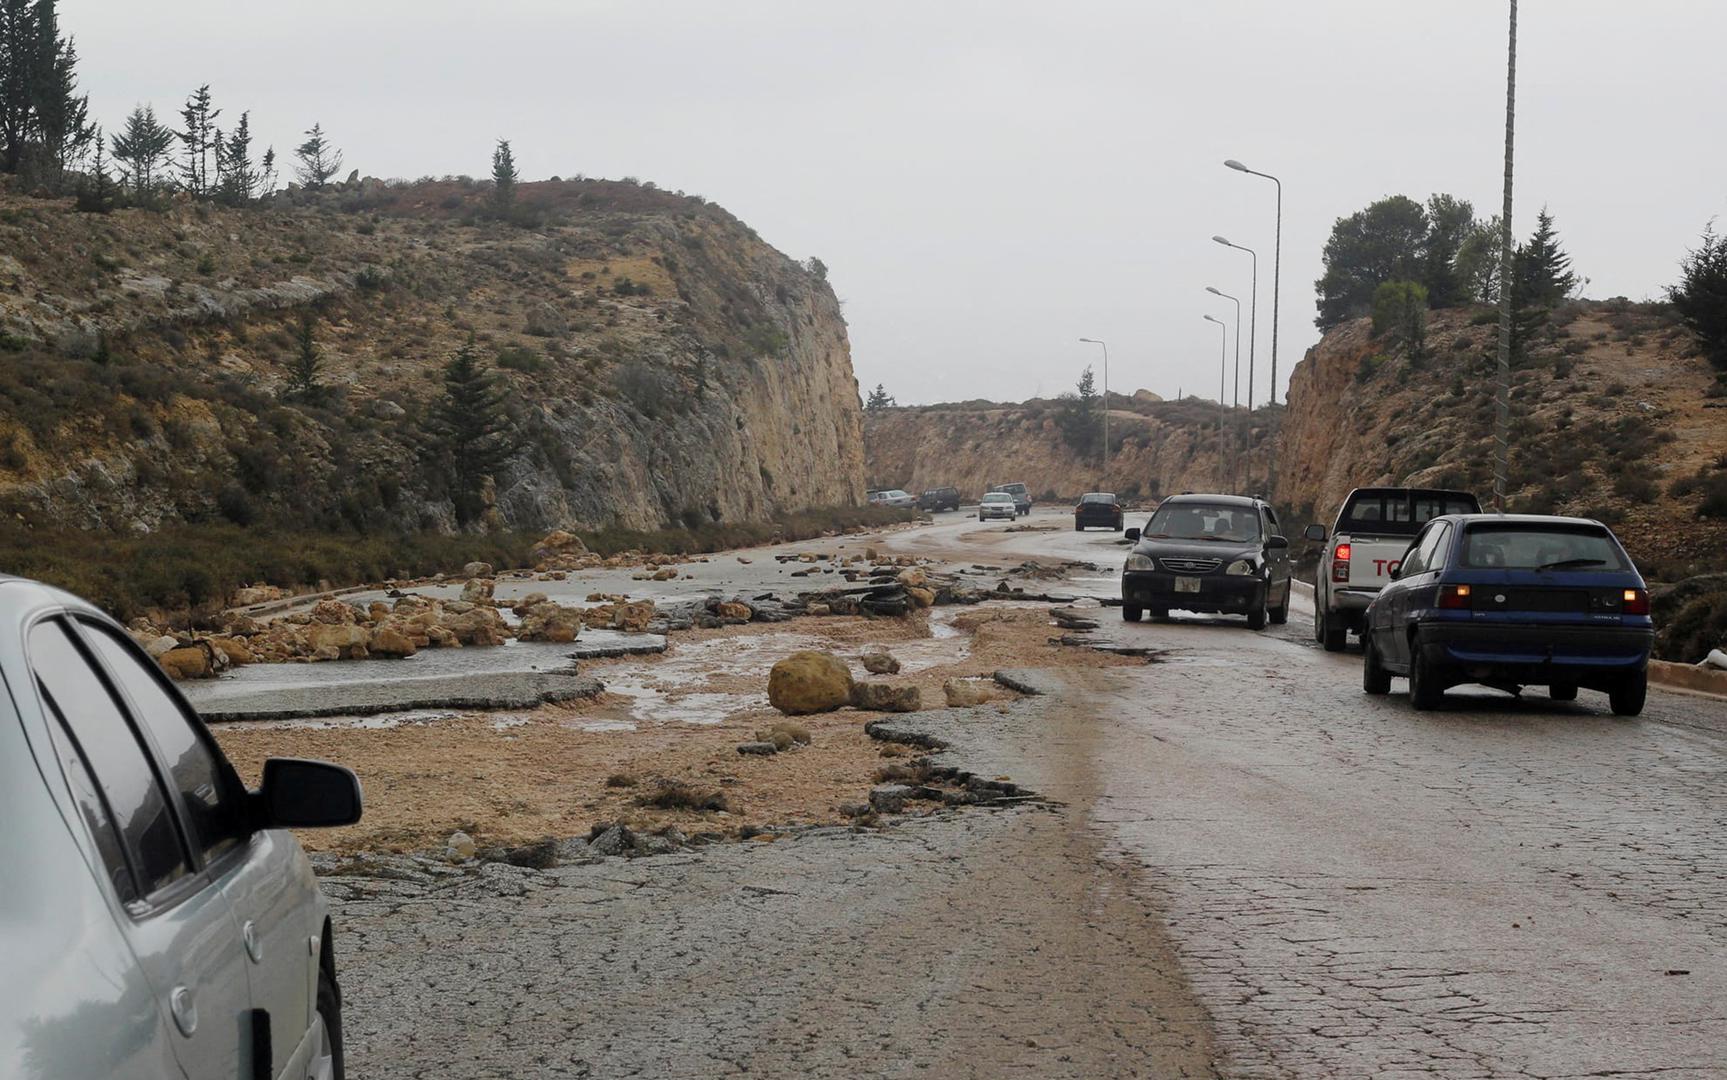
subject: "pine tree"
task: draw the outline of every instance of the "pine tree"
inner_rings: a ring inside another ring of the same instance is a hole
[[[107,213],[114,209],[116,202],[116,186],[108,174],[106,152],[99,128],[94,128],[93,135],[95,148],[93,161],[87,175],[80,180],[75,201],[77,209],[84,212]],[[101,344],[101,352],[106,353],[106,343],[104,339]]]
[[[36,5],[29,0],[0,0],[0,172],[15,173],[19,171],[34,124],[33,105],[36,99],[35,81],[40,69],[36,56],[38,45]]]
[[[174,132],[159,122],[151,105],[135,106],[127,120],[124,130],[112,137],[112,154],[120,167],[122,181],[130,187],[134,197],[143,198],[152,192],[158,182],[157,173],[164,165],[176,137]]]
[[[1570,270],[1571,258],[1559,247],[1553,215],[1544,207],[1539,215],[1536,231],[1527,243],[1518,247],[1513,257],[1511,280],[1512,296],[1512,347],[1515,357],[1524,358],[1528,343],[1546,323],[1552,312],[1570,293],[1577,283],[1576,275]]]
[[[296,353],[289,365],[287,387],[282,396],[289,399],[309,404],[317,404],[326,397],[327,388],[320,380],[323,363],[315,338],[315,315],[309,311],[302,314],[296,337]]]
[[[492,195],[495,204],[499,210],[507,210],[514,202],[518,175],[509,140],[499,139],[493,155],[492,172],[494,187]]]
[[[297,177],[305,189],[316,191],[323,190],[343,166],[343,154],[331,144],[318,123],[314,123],[313,127],[305,132],[306,140],[296,148],[296,155],[300,163],[297,169]]]
[[[865,404],[867,410],[874,411],[895,406],[897,401],[885,391],[883,384],[878,383],[877,387],[871,392]]]
[[[507,461],[518,449],[514,429],[504,408],[501,392],[493,373],[480,361],[472,335],[444,368],[444,393],[436,404],[431,424],[439,452],[452,484],[457,519],[464,523],[477,519],[482,511],[481,494],[486,479]]]
[[[1717,371],[1727,375],[1727,235],[1715,234],[1712,224],[1705,229],[1699,248],[1690,252],[1682,264],[1682,281],[1668,290],[1669,299],[1687,327],[1696,337],[1703,353]]]
[[[228,206],[245,206],[255,198],[259,184],[259,172],[253,167],[250,156],[249,112],[243,112],[233,132],[218,140],[217,154],[220,178],[218,198]]]
[[[261,160],[259,175],[258,194],[260,198],[268,196],[274,192],[277,178],[276,156],[272,146],[267,148]]]
[[[176,133],[184,148],[180,169],[182,187],[193,196],[200,198],[208,197],[214,193],[211,173],[212,155],[220,150],[219,134],[215,128],[215,121],[220,115],[220,110],[214,108],[209,85],[204,83],[190,96],[180,112],[185,128]]]

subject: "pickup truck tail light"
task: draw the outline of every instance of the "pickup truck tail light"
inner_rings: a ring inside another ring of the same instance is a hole
[[[1472,590],[1470,585],[1465,584],[1442,586],[1438,595],[1438,607],[1445,609],[1468,609],[1471,605]]]
[[[1347,543],[1338,543],[1332,555],[1331,581],[1347,583],[1350,576],[1351,545]]]
[[[1625,615],[1631,615],[1646,616],[1650,614],[1650,602],[1648,592],[1643,589],[1627,589],[1623,591],[1621,612]]]

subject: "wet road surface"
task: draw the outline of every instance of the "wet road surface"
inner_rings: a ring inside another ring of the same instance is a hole
[[[1441,712],[1415,713],[1398,681],[1388,698],[1361,694],[1358,654],[1326,654],[1313,643],[1299,603],[1290,625],[1256,634],[1225,618],[1128,625],[1104,608],[1096,639],[1161,650],[1162,661],[1135,668],[1047,673],[1048,693],[1003,710],[937,711],[904,717],[950,739],[949,759],[984,776],[1009,775],[1058,802],[1038,811],[970,811],[864,837],[839,832],[675,857],[530,873],[478,907],[457,900],[480,885],[335,880],[359,1075],[1158,1076],[1727,1076],[1727,704],[1655,690],[1641,719],[1613,719],[1599,694],[1567,704],[1459,689]],[[1114,533],[1010,532],[969,520],[894,535],[884,548],[1003,564],[1030,555],[1120,564]]]

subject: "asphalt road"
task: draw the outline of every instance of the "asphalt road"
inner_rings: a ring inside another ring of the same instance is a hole
[[[1399,682],[1385,699],[1361,694],[1358,655],[1324,654],[1302,620],[1257,634],[1228,619],[1127,625],[1109,608],[1093,638],[1162,650],[1146,667],[1051,673],[1049,691],[1002,713],[918,713],[904,719],[948,737],[952,762],[984,775],[1009,775],[1056,801],[1044,810],[966,812],[866,837],[833,832],[688,856],[433,881],[336,880],[356,1076],[1132,1076],[1727,1076],[1727,705],[1655,690],[1641,719],[1613,719],[1599,694],[1564,704],[1481,691],[1454,693],[1443,712],[1413,712]],[[1123,553],[1111,532],[1076,534],[1052,513],[1030,519],[1037,532],[957,518],[884,541],[891,550],[1002,564],[1033,556],[1098,562],[1076,584],[1102,593]]]

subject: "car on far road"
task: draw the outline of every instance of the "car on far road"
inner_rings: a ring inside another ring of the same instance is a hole
[[[916,499],[907,492],[901,489],[884,489],[871,494],[869,498],[871,504],[879,506],[908,508],[915,507]]]
[[[1365,614],[1363,689],[1370,695],[1388,694],[1392,676],[1407,676],[1416,709],[1435,709],[1449,686],[1473,682],[1517,694],[1525,685],[1546,685],[1553,700],[1574,701],[1580,687],[1606,692],[1615,715],[1636,716],[1644,706],[1653,633],[1647,585],[1610,529],[1594,520],[1546,515],[1447,515],[1427,522]]]
[[[344,1070],[340,998],[332,946],[330,910],[303,851],[288,829],[351,824],[361,817],[361,788],[351,771],[321,762],[269,759],[258,791],[248,791],[199,718],[123,627],[69,594],[21,579],[0,579],[0,672],[11,694],[0,697],[0,864],[6,868],[0,931],[6,986],[0,990],[0,1054],[10,1062],[4,1075],[19,1080],[77,1077],[340,1079]]]
[[[994,491],[985,494],[980,500],[978,510],[978,521],[994,519],[1016,519],[1020,514],[1012,494],[1001,491]]]
[[[1371,487],[1352,490],[1338,513],[1328,542],[1324,525],[1312,524],[1305,529],[1306,539],[1327,544],[1316,567],[1314,637],[1328,651],[1343,651],[1350,633],[1361,634],[1363,616],[1371,600],[1388,583],[1410,541],[1427,521],[1444,514],[1476,513],[1482,510],[1474,494],[1463,491],[1393,487]]]
[[[918,499],[918,508],[926,511],[937,512],[947,510],[958,511],[961,506],[961,498],[957,489],[951,485],[925,490]]]
[[[1268,623],[1286,623],[1292,589],[1287,538],[1281,534],[1275,512],[1268,503],[1253,497],[1190,493],[1164,499],[1142,529],[1126,529],[1125,538],[1135,544],[1126,560],[1122,582],[1123,620],[1137,623],[1148,610],[1155,618],[1166,618],[1172,609],[1201,613],[1245,615],[1249,629],[1260,630]]]
[[[1005,492],[1013,496],[1017,511],[1021,516],[1029,515],[1033,505],[1033,500],[1025,483],[1016,482],[997,485],[990,490],[994,492]]]
[[[1123,509],[1114,493],[1093,492],[1082,495],[1074,509],[1075,531],[1082,531],[1088,527],[1098,526],[1120,531],[1124,528]]]

